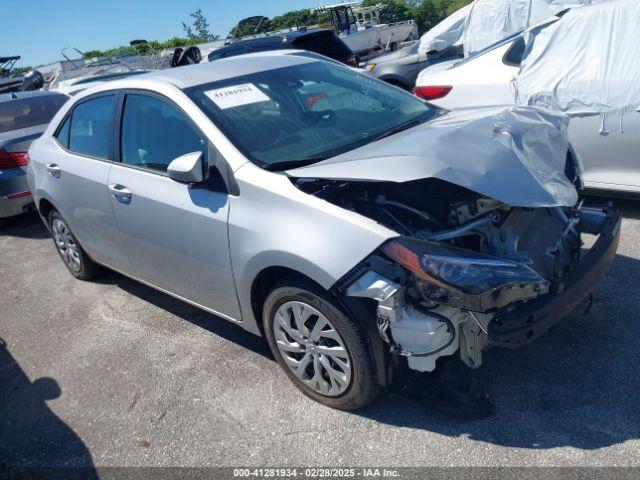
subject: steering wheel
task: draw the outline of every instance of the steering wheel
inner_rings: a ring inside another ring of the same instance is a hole
[[[314,111],[307,112],[307,117],[311,125],[315,125],[321,122],[325,122],[331,120],[335,117],[336,111],[332,110],[324,110],[316,112]]]

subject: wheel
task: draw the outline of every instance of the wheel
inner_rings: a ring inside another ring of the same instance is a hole
[[[90,259],[72,233],[69,227],[63,218],[57,211],[53,210],[49,216],[49,223],[53,236],[54,243],[65,265],[74,277],[84,280],[88,280],[94,278],[100,271],[100,266]]]
[[[275,358],[296,387],[309,397],[325,405],[341,410],[355,410],[372,402],[378,394],[378,384],[375,376],[374,363],[362,332],[355,322],[345,315],[328,293],[310,283],[291,281],[277,286],[268,296],[263,307],[263,317],[266,337]]]

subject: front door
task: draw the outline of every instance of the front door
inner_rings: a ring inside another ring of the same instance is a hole
[[[177,106],[161,96],[137,92],[125,94],[121,122],[119,162],[114,163],[109,174],[109,187],[115,219],[131,263],[130,274],[166,291],[233,319],[241,319],[231,268],[227,224],[229,205],[227,193],[205,189],[194,189],[170,179],[166,174],[167,166],[174,159],[189,152],[202,151],[206,161],[208,142]]]

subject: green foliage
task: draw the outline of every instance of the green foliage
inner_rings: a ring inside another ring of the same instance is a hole
[[[231,36],[238,37],[242,37],[259,33],[255,29],[256,26],[249,22],[243,22],[236,26],[230,33]],[[270,20],[260,26],[260,31],[267,31],[272,30],[271,24]]]
[[[26,67],[16,67],[11,70],[10,74],[15,76],[24,74],[29,72],[33,70],[33,68],[29,66],[24,66]],[[2,69],[0,69],[0,77],[2,77],[6,72]]]
[[[203,39],[206,41],[212,41],[217,39],[220,37],[212,34],[209,30],[210,25],[202,12],[199,8],[190,14],[193,19],[192,26],[188,25],[184,22],[182,22],[183,29],[189,39],[193,40],[198,39]]]
[[[449,6],[447,9],[447,15],[450,15],[454,13],[458,10],[471,3],[471,0],[454,0]]]
[[[303,9],[301,10],[294,10],[272,18],[271,23],[274,29],[279,29],[290,28],[309,25],[315,23],[314,16],[310,9]]]
[[[383,4],[386,6],[380,14],[380,21],[383,23],[388,23],[408,20],[414,18],[414,13],[413,2],[409,2],[405,0],[363,0],[362,6],[373,6],[379,4]]]
[[[387,7],[380,13],[380,18],[381,22],[386,23],[415,19],[417,24],[420,36],[448,16],[469,3],[473,0],[363,0],[362,6],[373,6],[381,3]]]
[[[424,33],[453,13],[471,2],[473,0],[417,0],[413,6],[413,17],[416,21],[420,35]]]
[[[84,52],[84,58],[119,56],[126,56],[138,54],[149,54],[166,49],[172,49],[178,47],[183,47],[206,42],[207,39],[196,37],[192,38],[182,37],[174,37],[162,42],[154,40],[150,41],[146,44],[141,44],[133,46],[122,46],[115,48],[104,50],[92,50]]]

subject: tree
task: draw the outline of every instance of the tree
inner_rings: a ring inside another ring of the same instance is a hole
[[[455,0],[448,6],[447,11],[447,15],[450,15],[454,13],[458,10],[469,4],[473,0]]]
[[[422,34],[434,27],[434,26],[459,9],[470,3],[473,0],[418,0],[413,7],[413,15],[417,23],[420,35]]]
[[[364,0],[361,4],[363,6],[374,6],[381,3],[385,5],[385,7],[380,14],[380,21],[383,23],[388,23],[413,19],[413,12],[410,4],[403,0]]]
[[[210,25],[202,12],[199,8],[190,14],[193,19],[192,27],[184,22],[182,22],[183,29],[190,40],[202,39],[205,41],[212,41],[218,39],[220,36],[212,34],[209,30]]]
[[[296,27],[309,25],[313,23],[313,15],[310,9],[304,9],[300,10],[296,10],[284,13],[284,14],[276,16],[271,19],[272,24],[275,29],[291,28]]]
[[[441,20],[441,16],[435,3],[433,0],[422,0],[414,9],[414,18],[417,24],[420,35],[434,27]]]

